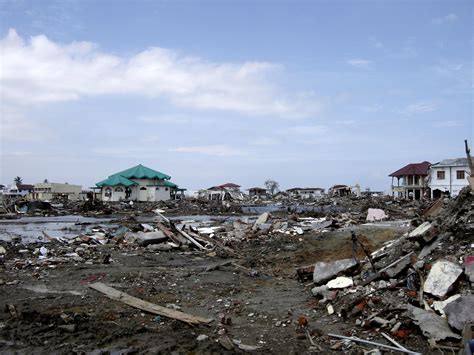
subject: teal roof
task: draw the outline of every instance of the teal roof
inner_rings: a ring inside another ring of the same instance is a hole
[[[114,186],[121,185],[128,187],[133,185],[137,185],[137,183],[119,175],[112,175],[107,179],[97,183],[96,182],[96,186],[101,187],[109,186],[110,187]]]
[[[171,176],[162,173],[139,164],[139,165],[133,167],[115,174],[111,175],[109,178],[113,176],[119,175],[128,179],[132,178],[143,179],[154,179],[167,180],[171,179]]]

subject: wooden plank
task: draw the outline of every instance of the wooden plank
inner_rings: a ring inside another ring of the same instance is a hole
[[[115,289],[100,282],[97,282],[87,285],[91,288],[102,293],[111,299],[120,301],[130,306],[155,314],[182,321],[191,324],[206,324],[211,323],[214,319],[201,317],[160,306],[137,298]]]
[[[183,242],[182,237],[180,237],[176,236],[173,232],[161,223],[159,222],[156,223],[156,224],[159,229],[169,238],[174,242],[179,245],[183,244]]]

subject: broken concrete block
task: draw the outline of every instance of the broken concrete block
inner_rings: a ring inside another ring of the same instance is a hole
[[[315,264],[313,276],[313,280],[315,284],[319,284],[327,281],[337,276],[341,272],[347,271],[354,267],[358,265],[357,261],[353,259],[341,259],[343,260],[338,260],[330,262],[319,262]]]
[[[383,272],[388,278],[394,278],[403,271],[407,268],[408,268],[411,263],[411,261],[409,257],[405,258],[399,259],[397,263]]]
[[[254,224],[252,228],[253,230],[257,230],[259,225],[266,223],[269,218],[269,214],[268,212],[264,212],[258,217]]]
[[[345,288],[353,286],[353,282],[352,278],[348,277],[346,277],[340,276],[342,277],[338,277],[332,280],[327,283],[327,287],[330,289],[338,289]]]
[[[462,268],[458,265],[448,261],[442,260],[436,262],[432,267],[426,280],[423,288],[424,292],[428,293],[434,296],[440,297],[444,297],[449,291],[451,287],[458,278],[462,273]]]
[[[173,246],[168,243],[164,243],[160,244],[152,244],[148,245],[147,249],[151,251],[168,251],[174,248],[173,247]]]
[[[380,209],[369,208],[367,212],[367,215],[366,220],[369,221],[379,221],[388,218],[388,217],[384,211]]]
[[[444,307],[444,311],[447,316],[449,325],[454,328],[461,331],[466,324],[474,323],[474,295],[470,294],[471,295],[462,296],[450,303]]]
[[[434,301],[433,304],[433,308],[440,313],[444,317],[446,316],[444,310],[445,307],[450,303],[461,297],[462,296],[458,294],[450,297],[447,299],[443,301]]]
[[[423,259],[425,257],[431,253],[439,244],[440,240],[440,237],[438,236],[429,244],[425,245],[419,254],[417,258],[419,260]]]
[[[168,237],[164,235],[165,234],[161,231],[155,231],[157,232],[138,233],[137,236],[137,242],[142,246],[146,246],[152,244],[156,244],[164,242],[168,240]]]
[[[447,338],[460,339],[461,337],[453,332],[449,327],[448,322],[444,319],[431,311],[427,311],[417,307],[415,307],[408,303],[407,308],[409,317],[416,322],[426,337],[435,341],[439,341]]]
[[[415,238],[423,236],[426,233],[430,230],[432,226],[430,222],[424,222],[424,223],[417,227],[416,229],[409,233],[409,237],[411,238]]]

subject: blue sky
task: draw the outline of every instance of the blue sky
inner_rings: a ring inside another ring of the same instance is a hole
[[[181,186],[194,190],[226,182],[236,182],[244,187],[261,186],[267,178],[276,179],[284,189],[296,186],[325,187],[341,183],[388,191],[390,183],[388,174],[411,162],[432,161],[464,156],[463,139],[473,140],[472,90],[473,86],[473,6],[471,1],[95,1],[0,1],[0,18],[1,182],[8,183],[18,174],[26,182],[35,183],[47,178],[51,181],[75,183],[90,186],[111,174],[140,163],[169,174]]]

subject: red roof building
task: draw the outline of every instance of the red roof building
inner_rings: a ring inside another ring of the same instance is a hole
[[[392,179],[392,196],[402,198],[418,200],[423,199],[427,191],[427,176],[428,176],[431,163],[427,161],[419,163],[411,163],[394,172],[389,175]],[[394,178],[397,178],[397,185],[394,184]]]

